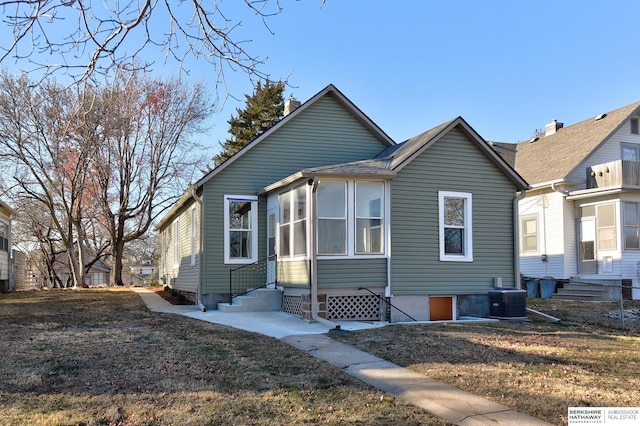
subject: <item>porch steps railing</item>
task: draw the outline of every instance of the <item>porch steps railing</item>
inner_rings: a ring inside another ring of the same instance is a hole
[[[234,304],[234,300],[239,297],[246,295],[258,289],[270,287],[277,288],[277,257],[274,255],[261,260],[229,270],[229,305]],[[269,267],[270,263],[274,269],[272,274],[269,274]],[[273,280],[269,280],[269,275],[274,276]]]

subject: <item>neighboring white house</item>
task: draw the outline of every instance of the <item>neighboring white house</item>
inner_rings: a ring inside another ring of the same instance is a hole
[[[532,187],[519,202],[520,238],[520,272],[525,277],[551,277],[557,279],[635,287],[622,290],[626,298],[640,299],[639,279],[640,271],[640,102],[583,120],[567,127],[555,120],[546,125],[545,134],[518,144],[494,144],[494,148],[503,156]]]
[[[11,218],[15,215],[15,211],[2,201],[0,201],[0,292],[6,292],[14,289],[14,286],[12,278],[11,253]]]

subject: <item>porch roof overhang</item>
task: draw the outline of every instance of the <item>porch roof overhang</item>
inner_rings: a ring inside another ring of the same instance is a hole
[[[272,184],[267,186],[258,192],[257,195],[261,196],[289,185],[304,179],[313,179],[317,178],[334,179],[346,179],[353,180],[357,179],[368,180],[378,179],[387,180],[393,179],[397,175],[396,171],[387,169],[387,162],[371,161],[332,166],[304,169]]]
[[[574,191],[570,192],[566,198],[568,200],[578,200],[597,197],[605,196],[614,195],[622,193],[626,189],[636,190],[636,191],[640,190],[640,187],[633,188],[611,187],[610,188],[596,189],[590,189]]]

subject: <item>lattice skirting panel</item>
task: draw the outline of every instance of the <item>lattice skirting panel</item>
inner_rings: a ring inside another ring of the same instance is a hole
[[[381,303],[379,298],[373,295],[343,295],[333,296],[327,295],[327,307],[326,318],[329,320],[335,319],[354,320],[380,320],[380,316]]]
[[[284,295],[283,304],[283,311],[289,314],[297,316],[303,318],[303,301],[302,296],[298,295]]]

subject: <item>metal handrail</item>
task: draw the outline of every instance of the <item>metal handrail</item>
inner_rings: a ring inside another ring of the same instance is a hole
[[[272,255],[252,263],[243,265],[229,270],[229,304],[231,305],[234,297],[242,296],[256,289],[265,288],[269,285],[273,284],[277,287],[277,255]],[[269,261],[274,261],[276,270],[274,272],[275,280],[271,282],[267,282],[267,265]]]
[[[391,307],[395,309],[414,321],[418,321],[416,319],[399,308],[395,306],[386,298],[384,298],[378,294],[367,288],[361,287],[359,287],[358,290],[365,290],[367,291],[389,305]]]

